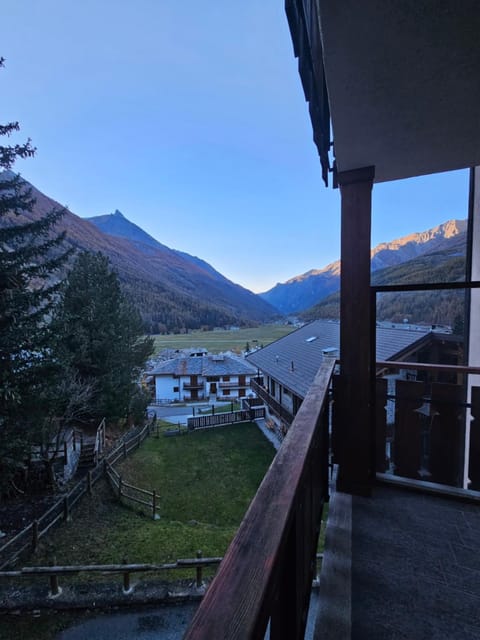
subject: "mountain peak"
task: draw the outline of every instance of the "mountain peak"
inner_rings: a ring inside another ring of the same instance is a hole
[[[112,215],[111,213],[111,215],[116,217],[125,219],[125,217],[117,208]]]

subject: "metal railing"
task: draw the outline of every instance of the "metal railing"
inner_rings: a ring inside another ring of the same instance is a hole
[[[317,548],[323,505],[328,498],[328,454],[329,388],[335,364],[332,360],[322,365],[283,443],[259,488],[226,554],[212,583],[195,615],[185,636],[185,640],[194,640],[263,638],[269,621],[271,640],[285,639],[300,640],[304,635]]]

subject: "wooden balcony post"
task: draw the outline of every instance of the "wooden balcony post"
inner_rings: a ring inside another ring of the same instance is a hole
[[[341,194],[341,292],[340,315],[341,396],[337,408],[340,419],[335,428],[340,430],[335,439],[339,444],[339,460],[338,489],[349,493],[368,494],[374,466],[372,447],[371,383],[370,376],[371,340],[370,279],[371,216],[371,196],[374,174],[373,166],[339,173],[338,178]]]

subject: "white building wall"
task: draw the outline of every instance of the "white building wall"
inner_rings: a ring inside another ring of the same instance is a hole
[[[155,396],[157,401],[165,400],[169,400],[171,401],[179,399],[179,393],[173,391],[174,387],[177,387],[179,382],[178,379],[174,379],[173,376],[167,375],[162,376],[155,376]]]

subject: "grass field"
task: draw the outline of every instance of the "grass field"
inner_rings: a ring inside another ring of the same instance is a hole
[[[247,341],[251,348],[261,345],[265,346],[289,333],[295,328],[291,325],[279,324],[270,324],[252,328],[243,328],[236,331],[196,331],[186,334],[158,335],[154,336],[156,352],[166,348],[180,349],[196,347],[205,348],[212,353],[217,353],[229,350],[240,352],[245,349]]]
[[[201,549],[204,556],[222,556],[234,535],[243,516],[275,454],[273,447],[251,422],[173,437],[148,437],[137,452],[116,467],[124,480],[137,486],[158,491],[160,520],[155,521],[132,508],[121,505],[103,479],[95,486],[93,497],[84,497],[79,508],[73,512],[71,522],[66,523],[41,541],[38,552],[22,565],[47,564],[55,554],[57,564],[120,563],[125,556],[129,562],[144,562],[161,563],[194,556]],[[54,616],[42,615],[38,618],[13,616],[0,617],[0,638],[15,640],[32,637],[42,640],[50,640],[61,629],[81,618],[83,614],[63,614]],[[166,579],[194,578],[190,569],[161,576]],[[100,580],[98,576],[88,576],[88,580]]]
[[[205,556],[223,555],[276,452],[253,423],[241,424],[174,437],[149,437],[138,450],[117,467],[124,480],[136,486],[157,490],[160,520],[154,521],[129,507],[120,505],[109,488],[96,485],[93,498],[85,498],[71,521],[52,533],[41,545],[39,552],[28,562],[33,565],[48,561],[54,550],[59,564],[116,563],[127,557],[130,562],[151,562],[160,563],[193,556],[200,548]]]

